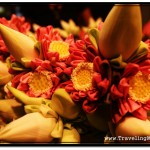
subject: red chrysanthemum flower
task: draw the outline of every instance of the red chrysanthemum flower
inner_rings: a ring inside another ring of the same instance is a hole
[[[106,76],[108,75],[105,71],[106,75],[105,77],[103,73],[103,71],[101,67],[103,63],[107,64],[109,67],[108,62],[106,62],[102,61],[98,55],[94,60],[93,62],[80,61],[74,65],[73,63],[72,65],[72,69],[68,74],[71,78],[67,81],[61,84],[60,87],[65,89],[70,95],[73,101],[82,105],[83,110],[88,113],[92,113],[93,112],[97,109],[99,101],[103,102],[103,98],[107,92],[110,82],[108,77]]]
[[[33,65],[32,71],[27,72],[23,72],[21,73],[16,75],[12,80],[12,86],[20,90],[25,92],[28,96],[33,97],[39,97],[48,98],[50,99],[53,93],[59,84],[60,80],[56,75],[56,74],[52,72],[50,65],[51,64],[47,61],[45,61],[39,60],[37,59],[32,62],[32,67]]]
[[[140,65],[136,64],[128,63],[125,69],[121,79],[118,84],[119,85],[115,85],[113,84],[110,91],[111,93],[112,104],[112,108],[113,114],[112,112],[113,122],[115,123],[119,122],[127,113],[129,113],[138,118],[143,120],[147,119],[147,110],[150,110],[150,64],[150,60],[146,60],[146,61],[141,63]]]

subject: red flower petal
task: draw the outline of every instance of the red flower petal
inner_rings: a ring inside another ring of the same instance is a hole
[[[139,70],[139,65],[132,63],[128,63],[126,67],[125,68],[122,78],[124,77],[128,78],[126,77],[134,76]]]
[[[125,99],[126,98],[127,98],[129,90],[129,85],[127,81],[129,79],[123,78],[120,80],[120,82],[118,86],[119,91],[122,93],[123,93]]]
[[[141,107],[140,108],[136,110],[133,112],[132,113],[134,116],[140,119],[145,120],[147,119],[147,114],[146,110]]]
[[[74,102],[78,102],[82,100],[81,99],[79,95],[79,92],[72,92],[70,95],[72,99]]]
[[[111,90],[111,98],[112,100],[116,100],[119,99],[123,97],[123,94],[119,91],[115,85],[112,85]]]
[[[88,101],[89,100],[84,100],[83,104],[82,105],[83,110],[88,113],[94,113],[92,112],[96,111],[97,107],[98,107],[96,103]]]
[[[89,90],[91,91],[87,91],[87,93],[89,101],[94,101],[98,100],[99,97],[98,96],[99,92],[98,94],[98,91],[94,90]]]
[[[102,61],[100,57],[98,56],[96,56],[93,62],[93,66],[95,71],[99,73],[101,72],[101,70],[100,65]]]

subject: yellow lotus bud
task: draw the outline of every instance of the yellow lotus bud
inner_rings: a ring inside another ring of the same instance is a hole
[[[33,60],[32,59],[40,57],[39,56],[39,55],[37,51],[34,47],[35,42],[29,37],[17,31],[5,26],[1,24],[0,25],[0,33],[5,43],[8,48],[9,52],[14,56],[17,61],[21,62],[21,58],[25,58],[29,59]]]
[[[79,115],[80,111],[80,110],[79,106],[75,104],[72,100],[70,96],[65,90],[66,89],[61,88],[59,89],[57,89],[54,93],[50,102],[51,102],[50,107],[55,111],[61,116],[67,119],[74,119]]]
[[[150,140],[143,141],[145,140],[143,138],[147,136],[150,136],[150,122],[147,118],[147,120],[143,120],[136,118],[132,116],[128,116],[126,117],[125,117],[120,121],[116,127],[115,134],[116,132],[116,136],[129,137],[133,137],[137,136],[142,138],[141,139],[140,141],[133,140],[135,139],[131,140],[126,140],[122,139],[121,141],[121,138],[119,142],[136,142],[134,141],[139,142],[150,142]]]
[[[139,5],[135,5],[127,4],[125,5],[121,4],[119,5],[115,5],[110,12],[106,18],[106,19],[104,22],[104,24],[100,33],[99,44],[99,48],[102,55],[106,58],[110,59],[116,57],[118,57],[121,53],[123,60],[127,60],[134,52],[138,47],[140,43],[142,36],[142,23],[140,7]]]
[[[53,138],[50,134],[56,123],[56,118],[47,118],[38,112],[34,112],[36,113],[30,113],[8,124],[3,128],[0,131],[0,140],[2,141],[20,143],[18,142],[26,143],[24,142],[31,143],[37,143],[46,142],[50,142],[54,139]]]
[[[5,85],[7,83],[12,79],[12,75],[10,74],[9,74],[8,70],[7,63],[5,63],[1,61],[0,62],[0,85]]]
[[[8,90],[15,96],[13,97],[15,97],[21,102],[27,105],[39,105],[43,103],[41,102],[48,101],[44,98],[40,97],[38,98],[30,97],[23,92],[19,90],[14,88],[15,87],[11,87],[10,85],[7,85]]]
[[[64,126],[68,128],[64,128],[62,138],[60,140],[61,143],[64,144],[76,144],[80,143],[80,135],[77,130],[73,127],[72,128],[71,124],[67,124]]]
[[[22,104],[13,99],[3,99],[5,100],[0,100],[0,118],[1,116],[6,123],[7,123],[24,115],[25,114],[24,109]]]

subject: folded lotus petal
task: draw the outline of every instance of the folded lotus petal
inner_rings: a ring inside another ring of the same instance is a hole
[[[76,129],[70,125],[70,127],[69,127],[68,123],[66,126],[65,124],[65,127],[63,131],[63,134],[60,140],[61,144],[76,144],[80,143],[80,135]]]
[[[143,42],[144,41],[141,41],[139,46],[133,54],[128,58],[127,62],[132,62],[136,63],[139,62],[147,56],[149,47],[148,48],[148,44]]]
[[[89,30],[88,35],[89,33],[89,38],[91,42],[95,47],[97,50],[98,48],[99,36],[100,34],[98,30],[99,29],[93,28]]]
[[[12,79],[12,75],[10,73],[9,75],[7,64],[1,61],[0,62],[0,85],[5,85],[6,84]]]
[[[54,118],[46,118],[41,114],[38,112],[34,112],[36,113],[30,113],[8,124],[3,128],[0,131],[0,140],[2,141],[19,143],[20,142],[26,143],[24,142],[31,143],[50,142],[54,139],[53,138],[50,134],[54,127],[56,123],[56,119]]]
[[[0,25],[0,33],[5,43],[8,48],[9,52],[14,56],[17,61],[21,62],[21,58],[25,58],[30,59],[38,58],[39,56],[38,52],[34,47],[35,42],[29,37],[19,32],[12,29],[1,24]]]
[[[1,100],[0,101],[0,117],[7,123],[14,120],[15,119],[16,119],[24,115],[25,113],[23,107],[23,105],[15,100],[13,99],[3,99]]]
[[[150,135],[150,121],[148,119],[144,120],[142,120],[132,116],[127,116],[123,118],[117,125],[115,130],[116,136],[129,137],[140,137],[142,139],[142,137],[145,137]],[[142,140],[140,141],[132,140],[121,140],[118,142],[129,142],[127,143],[132,142],[150,142],[150,141],[148,138],[146,141]]]
[[[55,126],[51,132],[51,136],[55,138],[61,138],[63,133],[63,130],[64,126],[62,121],[60,117],[59,117]]]
[[[78,115],[80,113],[80,109],[78,105],[75,104],[72,100],[70,96],[65,90],[66,89],[60,88],[56,90],[53,95],[51,101],[50,107],[55,111],[61,116],[67,119],[75,119]]]
[[[23,92],[10,86],[11,85],[7,85],[8,90],[15,96],[13,97],[15,97],[21,102],[27,105],[39,105],[43,103],[44,101],[48,101],[44,98],[40,97],[38,98],[30,97]]]
[[[126,61],[134,52],[139,46],[142,36],[142,23],[140,7],[139,5],[133,5],[129,4],[127,5],[119,4],[121,5],[115,5],[111,10],[105,20],[102,28],[100,32],[99,43],[99,48],[100,52],[104,57],[109,59],[112,58],[119,57],[117,56],[122,55],[123,60]]]

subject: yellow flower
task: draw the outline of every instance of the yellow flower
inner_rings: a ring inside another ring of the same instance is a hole
[[[35,46],[34,48],[35,43],[31,38],[17,31],[5,26],[1,24],[0,25],[0,33],[5,43],[8,48],[9,52],[14,56],[17,61],[21,62],[22,57],[23,58],[26,58],[31,60],[35,58],[38,58],[39,57],[39,53],[38,52],[35,48]]]
[[[145,74],[147,73],[143,74],[140,70],[137,74],[129,79],[129,97],[133,99],[135,101],[143,103],[143,104],[147,102],[150,98],[150,74]]]
[[[93,71],[94,73],[93,68],[93,63],[88,63],[84,62],[86,63],[79,63],[78,65],[73,71],[71,75],[71,79],[73,83],[75,89],[78,90],[85,91],[90,90],[92,89],[92,85]]]
[[[59,59],[62,60],[62,61],[67,59],[70,54],[69,49],[69,44],[65,42],[61,41],[53,41],[50,43],[49,50],[51,52],[58,52],[59,54]]]

